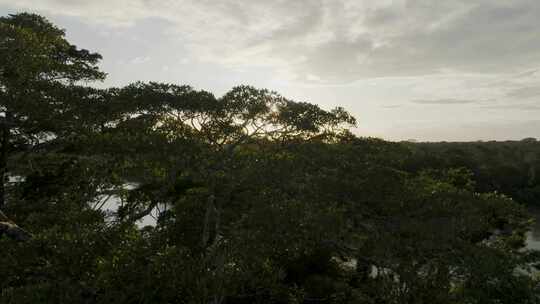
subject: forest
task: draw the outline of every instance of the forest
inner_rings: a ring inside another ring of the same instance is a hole
[[[343,108],[325,109],[311,103],[294,101],[269,90],[240,85],[220,96],[185,85],[153,82],[135,82],[123,87],[100,88],[97,84],[107,76],[98,66],[102,55],[76,46],[67,41],[64,31],[40,15],[21,13],[0,17],[0,264],[0,303],[375,303],[538,303],[540,299],[539,252],[526,248],[526,234],[534,222],[526,208],[540,205],[540,143],[533,138],[506,142],[428,143],[394,142],[355,135],[356,119]]]

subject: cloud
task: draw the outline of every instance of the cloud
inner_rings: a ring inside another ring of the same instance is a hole
[[[540,68],[534,68],[536,69],[532,69],[521,72],[513,77],[517,79],[523,78],[527,78],[532,77],[537,75],[540,70]]]
[[[413,100],[411,101],[412,103],[428,105],[451,105],[470,104],[479,102],[478,100],[474,100],[460,99],[444,98],[446,99],[431,99]]]
[[[536,111],[540,110],[540,105],[536,104],[507,104],[503,105],[497,105],[483,106],[482,108],[488,109],[499,110],[510,110],[531,111]]]
[[[526,99],[540,96],[540,86],[526,86],[528,87],[523,87],[516,89],[513,90],[507,93],[507,96],[519,99]]]
[[[309,82],[311,78],[330,83],[344,83],[371,77],[415,76],[442,73],[449,71],[460,73],[517,73],[540,63],[540,31],[537,26],[540,19],[540,1],[532,0],[498,1],[484,0],[475,1],[387,0],[359,1],[355,0],[319,0],[277,1],[253,0],[245,1],[231,0],[217,1],[203,0],[93,0],[39,0],[0,0],[0,4],[23,10],[29,9],[48,14],[73,16],[109,27],[125,28],[147,19],[154,18],[166,21],[168,25],[166,32],[174,39],[180,40],[195,59],[229,67],[258,66],[271,68],[293,79]]]
[[[129,61],[130,64],[143,64],[149,62],[151,58],[147,56],[139,56],[134,58]]]

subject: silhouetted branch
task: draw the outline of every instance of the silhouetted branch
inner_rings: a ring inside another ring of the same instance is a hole
[[[5,234],[7,236],[12,239],[19,241],[26,241],[30,239],[32,235],[8,219],[2,211],[0,211],[0,237]]]

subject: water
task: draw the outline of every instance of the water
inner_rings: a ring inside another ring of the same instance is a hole
[[[527,237],[527,248],[531,249],[540,250],[540,208],[536,207],[532,207],[528,209],[531,215],[532,215],[535,220],[535,222],[530,232],[528,232]]]

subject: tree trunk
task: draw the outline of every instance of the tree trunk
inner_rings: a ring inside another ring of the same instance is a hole
[[[201,240],[201,248],[206,249],[210,239],[210,235],[211,223],[212,220],[215,216],[215,195],[211,194],[207,199],[207,202],[204,220],[203,224],[203,228]]]

